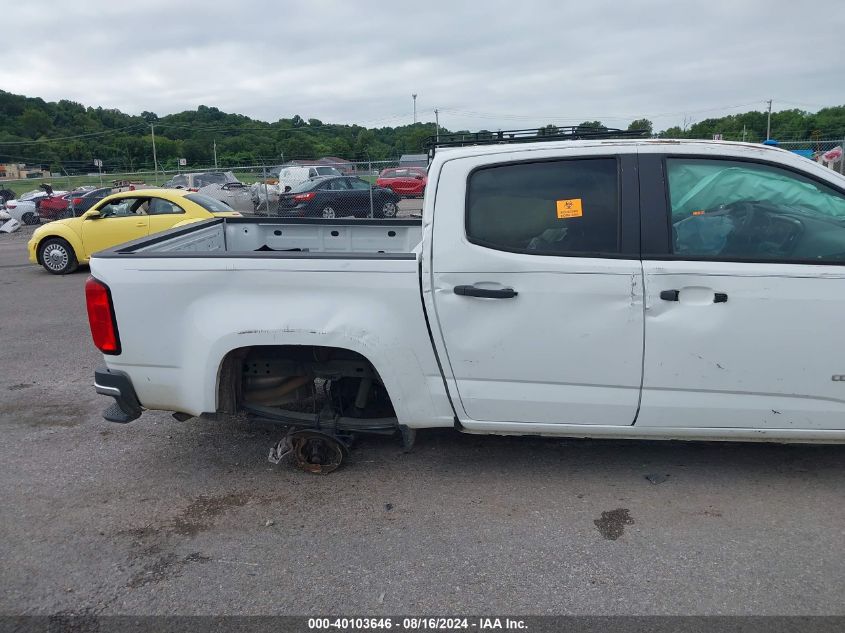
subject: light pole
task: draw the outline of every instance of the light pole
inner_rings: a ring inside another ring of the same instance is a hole
[[[416,104],[417,94],[413,92],[412,96],[413,102],[413,122],[415,125],[417,121],[417,117]]]
[[[155,174],[154,178],[157,185],[157,174],[158,168],[157,161],[155,140],[154,129],[154,124],[150,123],[151,131],[152,142],[152,146],[154,162],[154,174]]]
[[[438,109],[434,109],[435,116],[436,122],[436,142],[440,143],[439,142],[439,111]]]
[[[772,98],[767,101],[768,105],[767,128],[766,140],[771,140],[771,120],[772,102]]]

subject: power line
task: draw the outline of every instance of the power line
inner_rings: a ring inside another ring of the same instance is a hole
[[[61,137],[55,137],[47,139],[38,139],[30,141],[0,141],[0,145],[24,145],[45,143],[97,136],[111,134],[113,134],[130,129],[143,127],[147,124],[134,124],[129,126],[90,133]]]

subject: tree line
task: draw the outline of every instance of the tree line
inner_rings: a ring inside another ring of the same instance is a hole
[[[41,166],[54,172],[81,173],[92,171],[94,158],[102,159],[106,171],[137,171],[153,169],[153,131],[159,169],[175,169],[181,157],[194,167],[214,165],[215,152],[220,166],[253,165],[276,165],[291,159],[313,159],[324,156],[335,156],[353,160],[394,160],[402,154],[424,152],[425,140],[436,132],[433,122],[393,127],[368,128],[357,125],[329,124],[314,118],[306,119],[298,115],[273,122],[259,121],[243,115],[226,113],[214,107],[200,106],[195,110],[160,117],[151,111],[132,116],[115,109],[87,107],[69,100],[51,102],[0,91],[0,163],[15,162]],[[627,129],[643,129],[650,136],[681,138],[710,138],[714,134],[722,134],[725,139],[760,141],[766,136],[766,113],[753,111],[719,118],[708,119],[686,126],[656,132],[648,119],[633,120]],[[845,105],[812,112],[798,110],[779,111],[772,114],[772,137],[782,139],[841,138],[845,133]],[[601,121],[584,121],[583,127],[605,127]],[[537,135],[542,135],[558,128],[549,123]],[[463,132],[441,128],[443,134]]]

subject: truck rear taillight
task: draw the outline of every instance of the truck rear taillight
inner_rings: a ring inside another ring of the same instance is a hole
[[[106,285],[92,276],[88,276],[85,286],[86,302],[91,332],[95,346],[104,354],[119,355],[121,351],[119,336],[110,291]]]
[[[309,193],[295,194],[293,197],[294,200],[298,202],[304,202],[312,200],[316,196],[316,192],[307,192]]]

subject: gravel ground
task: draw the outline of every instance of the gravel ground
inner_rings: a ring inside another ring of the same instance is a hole
[[[324,478],[267,463],[267,452],[282,433],[237,422],[179,421],[155,411],[126,426],[107,423],[98,414],[109,402],[92,391],[92,371],[100,359],[89,340],[82,290],[86,271],[59,278],[25,262],[29,227],[14,235],[0,235],[0,481],[0,614],[46,614],[71,611],[98,614],[381,614],[413,613],[626,614],[843,614],[845,523],[843,480],[845,448],[833,446],[587,441],[471,436],[448,430],[421,432],[416,449],[408,455],[391,439],[363,439],[346,468]]]

